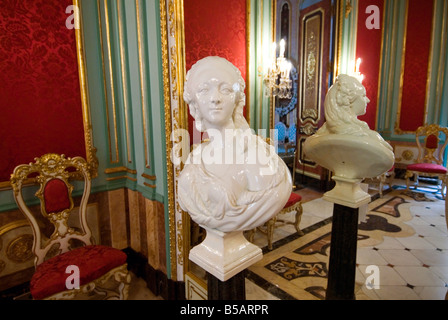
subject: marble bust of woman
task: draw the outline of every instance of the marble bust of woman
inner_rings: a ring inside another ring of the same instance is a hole
[[[289,198],[292,188],[291,175],[286,165],[277,155],[274,148],[252,132],[243,114],[245,102],[245,83],[239,70],[224,58],[210,56],[195,63],[187,74],[184,90],[184,100],[188,105],[198,130],[207,133],[209,138],[194,148],[190,153],[178,180],[179,203],[182,209],[187,212],[195,222],[204,227],[224,232],[242,231],[252,229],[263,224],[281,210]]]
[[[313,135],[307,138],[304,144],[304,151],[307,157],[333,172],[335,176],[351,179],[357,179],[377,177],[391,168],[394,162],[393,148],[375,131],[371,130],[366,122],[359,120],[358,116],[365,114],[367,105],[370,101],[366,96],[366,91],[363,85],[354,77],[341,73],[329,90],[324,103],[326,123]]]
[[[354,77],[344,74],[340,74],[334,84],[329,90],[324,103],[326,122],[317,133],[318,135],[329,134],[347,134],[362,137],[367,136],[377,140],[386,148],[392,150],[392,148],[377,132],[370,129],[367,123],[358,119],[357,117],[365,114],[367,105],[370,101],[366,96],[366,91],[364,86]]]

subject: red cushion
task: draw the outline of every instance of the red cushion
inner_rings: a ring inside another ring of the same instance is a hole
[[[64,181],[57,179],[52,179],[46,183],[44,190],[45,209],[47,213],[57,213],[70,208],[71,205],[68,193],[68,189]]]
[[[434,173],[446,174],[447,172],[447,168],[446,168],[441,165],[430,163],[418,163],[416,164],[412,164],[407,166],[407,170],[415,171],[419,172]]]
[[[437,136],[435,135],[429,135],[426,140],[426,148],[432,149],[436,149],[438,146],[439,140]]]
[[[67,290],[66,283],[67,278],[72,274],[66,272],[66,268],[71,265],[75,265],[79,268],[80,282],[80,286],[88,283],[98,278],[113,269],[125,263],[127,259],[127,255],[120,250],[102,245],[91,245],[78,248],[54,257],[44,262],[38,266],[30,282],[30,291],[34,299],[42,299],[51,295]]]
[[[302,197],[299,195],[293,192],[292,192],[287,202],[284,207],[285,208],[287,208],[293,205],[302,200]]]

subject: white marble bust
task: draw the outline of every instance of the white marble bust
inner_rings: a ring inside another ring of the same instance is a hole
[[[187,74],[184,90],[184,99],[189,106],[191,115],[194,117],[197,130],[208,133],[209,139],[196,146],[189,155],[178,181],[179,203],[182,209],[190,214],[191,218],[201,226],[224,232],[242,231],[252,229],[263,224],[281,210],[289,198],[292,188],[291,175],[286,165],[277,155],[274,148],[252,132],[243,115],[243,110],[245,103],[245,83],[239,70],[227,60],[219,57],[207,57],[197,62]]]
[[[324,103],[326,122],[316,133],[305,141],[304,150],[307,157],[333,172],[335,176],[352,179],[357,179],[377,177],[391,168],[394,162],[393,148],[375,131],[371,130],[366,122],[359,120],[358,116],[365,114],[367,105],[370,101],[366,96],[366,91],[363,85],[354,77],[340,74],[328,92]]]
[[[329,134],[347,134],[362,137],[368,136],[377,140],[388,149],[392,150],[392,148],[377,132],[370,129],[367,123],[358,119],[357,117],[366,114],[367,105],[370,101],[366,96],[366,91],[364,86],[354,77],[345,74],[341,74],[337,78],[334,84],[329,90],[324,103],[326,123],[321,127],[317,133],[318,135]]]

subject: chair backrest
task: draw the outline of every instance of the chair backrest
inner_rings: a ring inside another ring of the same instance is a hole
[[[422,126],[417,129],[416,134],[416,141],[419,152],[417,159],[417,162],[422,163],[422,162],[429,163],[436,163],[440,165],[443,164],[444,158],[443,160],[444,151],[448,143],[448,127],[442,127],[436,124],[432,124],[430,125]],[[442,144],[443,139],[444,143]]]
[[[275,130],[276,138],[278,142],[282,142],[283,143],[286,137],[287,129],[285,124],[281,122],[277,122],[275,125]]]
[[[85,245],[92,244],[92,234],[87,222],[86,211],[91,188],[91,180],[87,162],[81,157],[67,158],[63,155],[53,154],[46,154],[36,159],[34,163],[20,165],[15,168],[10,180],[14,193],[14,197],[19,208],[25,215],[32,227],[34,239],[32,249],[35,256],[34,264],[37,266],[52,256],[66,252],[80,245],[79,241]],[[70,179],[83,180],[82,186],[83,192],[79,207],[79,225],[74,227],[69,226],[69,219],[74,207],[72,195],[75,186],[69,183]],[[34,181],[39,187],[35,195],[40,201],[40,215],[25,202],[22,190],[28,186],[30,181]],[[43,222],[41,216],[48,221],[54,226],[54,232],[48,237],[42,229]]]

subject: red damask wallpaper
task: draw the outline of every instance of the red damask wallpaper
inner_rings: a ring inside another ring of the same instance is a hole
[[[184,0],[185,49],[186,68],[187,72],[195,62],[207,56],[220,56],[228,60],[238,67],[247,83],[246,73],[247,67],[246,59],[247,53],[246,28],[246,0]],[[193,130],[193,119],[189,115],[189,124],[191,139]]]
[[[433,14],[433,1],[429,1],[409,0],[405,49],[405,56],[401,106],[401,110],[399,128],[404,131],[414,131],[425,122],[425,111],[427,92],[427,84],[431,41]]]
[[[62,153],[68,156],[86,156],[85,146],[75,38],[75,30],[66,28],[66,19],[71,15],[66,13],[67,6],[72,5],[72,0],[0,0],[0,169],[0,182],[7,181],[14,168],[19,164],[31,162],[36,157],[49,152]]]
[[[360,67],[360,71],[365,77],[362,84],[366,87],[367,97],[371,100],[368,105],[366,114],[360,117],[361,120],[367,122],[369,125],[370,129],[375,130],[376,126],[376,117],[378,105],[378,86],[380,67],[381,54],[383,18],[383,14],[384,0],[360,0],[358,10],[359,14],[358,18],[357,41],[356,57],[362,59],[362,63]],[[367,7],[372,5],[377,6],[380,14],[378,24],[379,22],[380,29],[368,29],[366,25],[366,20],[372,17],[373,11],[366,12]]]

